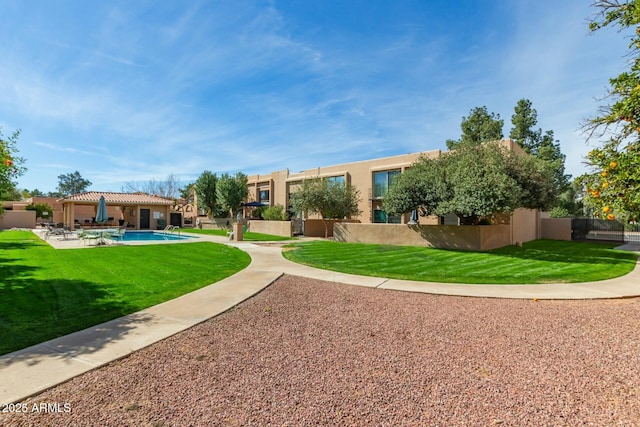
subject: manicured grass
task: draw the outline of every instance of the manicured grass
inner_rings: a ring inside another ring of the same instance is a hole
[[[231,275],[249,265],[250,257],[239,249],[209,242],[169,245],[123,246],[84,249],[54,250],[31,232],[19,231],[0,231],[0,337],[0,355],[135,312],[201,288]]]
[[[635,268],[637,254],[611,249],[616,245],[600,243],[583,243],[547,240],[537,240],[525,244],[521,247],[511,246],[483,253],[435,249],[431,248],[317,241],[288,244],[283,254],[288,259],[295,262],[329,270],[347,273],[409,280],[477,284],[513,284],[568,283],[603,280],[627,274]]]
[[[243,240],[250,241],[275,241],[294,240],[297,238],[273,235],[248,231],[243,234]],[[185,233],[186,232],[198,234],[213,235],[222,236],[228,237],[228,234],[226,230],[212,229],[204,229],[194,228],[192,229],[184,229]]]

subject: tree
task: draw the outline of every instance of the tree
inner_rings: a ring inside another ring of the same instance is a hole
[[[36,211],[36,217],[39,218],[47,217],[51,218],[51,216],[53,212],[53,208],[49,205],[46,203],[41,203],[35,204],[31,203],[24,208],[27,210],[32,210]],[[47,215],[43,215],[46,211]]]
[[[325,179],[316,178],[304,180],[301,186],[290,196],[290,204],[295,212],[309,214],[319,214],[323,222],[325,229],[325,238],[328,237],[328,224],[326,219],[341,219],[353,215],[357,215],[361,212],[358,207],[360,199],[360,195],[359,190],[349,184],[345,184],[341,182],[333,182]]]
[[[242,203],[248,197],[248,178],[243,172],[239,172],[232,176],[226,173],[221,175],[217,182],[216,189],[216,195],[217,203],[221,210],[225,210],[232,218],[240,208]]]
[[[46,197],[46,194],[36,188],[36,189],[29,191],[27,188],[23,189],[21,193],[22,193],[24,199],[31,197]]]
[[[532,128],[537,125],[537,111],[533,108],[530,100],[526,99],[520,99],[514,108],[514,113],[511,120],[513,127],[510,132],[509,137],[521,146],[529,154],[536,152],[539,145],[541,130],[536,131]]]
[[[64,174],[58,176],[59,183],[57,188],[60,193],[65,196],[85,192],[88,187],[92,185],[90,181],[83,178],[78,171],[72,173]]]
[[[13,180],[23,174],[26,170],[24,166],[24,158],[17,156],[18,151],[17,144],[20,133],[20,130],[16,130],[11,136],[5,138],[2,133],[2,129],[0,126],[0,201],[5,200],[13,200],[21,197],[20,193],[16,188],[16,182]],[[2,213],[2,207],[0,204],[0,213]]]
[[[475,147],[469,146],[463,147],[456,151],[443,154],[441,160],[443,169],[447,170],[447,181],[451,190],[449,198],[441,201],[433,212],[437,215],[443,216],[454,212],[460,219],[462,224],[478,224],[480,218],[499,213],[509,213],[518,206],[521,195],[521,190],[513,176],[509,173],[508,164],[505,160],[507,154],[495,143],[486,143]]]
[[[216,188],[217,178],[216,174],[209,171],[204,171],[198,178],[195,183],[195,189],[198,199],[198,203],[199,207],[205,206],[208,214],[213,216],[216,208]]]
[[[174,199],[178,197],[179,191],[179,181],[178,177],[170,173],[165,180],[158,180],[152,179],[146,182],[134,181],[126,182],[123,187],[123,191],[128,192],[141,192],[154,195],[165,198]]]
[[[500,140],[503,136],[502,130],[504,122],[501,118],[499,114],[492,113],[488,113],[486,105],[472,109],[468,117],[463,117],[461,125],[462,134],[460,140],[447,140],[446,144],[449,150],[455,149],[465,144],[476,145],[484,142]]]
[[[584,202],[586,208],[593,209],[600,217],[611,220],[618,218],[629,220],[640,220],[640,28],[640,0],[622,2],[615,0],[596,0],[593,5],[599,10],[590,24],[590,30],[595,31],[608,26],[616,26],[622,31],[628,29],[636,29],[629,37],[628,68],[616,77],[610,79],[610,88],[608,92],[611,103],[601,108],[598,116],[586,123],[587,141],[594,139],[605,139],[598,148],[591,150],[587,156],[587,162],[590,167],[590,172],[581,176],[579,180],[586,190]]]
[[[65,196],[66,195],[59,191],[55,191],[53,192],[49,192],[47,193],[47,197],[53,198],[57,198],[59,199],[65,197]]]
[[[1,200],[16,200],[14,201],[22,200],[22,193],[18,190],[16,186],[15,185],[8,188],[1,192],[0,199]]]
[[[539,158],[548,164],[552,174],[555,188],[558,195],[566,191],[569,185],[570,175],[565,175],[565,160],[566,156],[561,152],[559,141],[555,140],[553,131],[549,131],[543,132],[541,128],[533,129],[537,124],[537,111],[533,108],[530,100],[526,99],[520,99],[516,105],[512,116],[512,120],[513,127],[510,132],[509,137],[517,143],[528,153]]]
[[[511,212],[517,207],[538,208],[547,208],[553,198],[553,185],[548,166],[542,161],[532,156],[519,156],[507,150],[496,142],[491,142],[476,146],[463,144],[459,149],[443,154],[438,159],[421,158],[392,184],[384,199],[384,207],[387,212],[398,214],[406,213],[414,209],[419,209],[423,214],[444,216],[452,212],[459,217],[462,224],[478,224],[481,218]]]
[[[269,206],[264,208],[261,212],[261,217],[265,220],[279,221],[283,221],[287,219],[287,215],[285,211],[284,206],[280,205],[275,205],[273,206]]]
[[[194,201],[195,187],[195,183],[189,183],[184,187],[179,189],[179,193],[181,198],[186,200],[190,203]]]
[[[384,196],[384,207],[387,212],[401,214],[417,209],[421,211],[422,215],[434,215],[437,208],[443,200],[448,200],[451,196],[449,184],[447,180],[447,171],[442,161],[422,156],[411,167],[395,178],[393,183]]]

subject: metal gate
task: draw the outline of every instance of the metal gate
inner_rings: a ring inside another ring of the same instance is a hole
[[[606,241],[624,243],[628,242],[640,244],[640,224],[627,224],[617,221],[594,219],[578,218],[572,220],[572,240]]]
[[[291,219],[292,235],[303,235],[304,233],[303,224],[303,220],[300,218],[294,218],[296,217],[292,218]]]

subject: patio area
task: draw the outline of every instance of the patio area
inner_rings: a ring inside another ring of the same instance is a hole
[[[73,231],[79,227],[100,227],[95,221],[99,200],[103,196],[107,205],[108,215],[107,224],[111,226],[120,226],[126,223],[133,229],[161,229],[170,223],[173,201],[168,199],[143,193],[132,193],[98,192],[90,191],[69,196],[60,200],[63,208],[63,223]]]

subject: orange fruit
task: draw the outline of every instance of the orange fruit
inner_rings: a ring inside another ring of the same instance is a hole
[[[611,169],[615,169],[617,166],[619,164],[615,161],[610,162],[610,165],[609,165]]]
[[[611,208],[608,206],[604,206],[602,209],[603,212],[606,213],[610,212]]]
[[[615,219],[615,215],[613,214],[608,214],[607,217],[608,220],[613,220]]]
[[[608,173],[606,170],[604,170],[601,172],[601,176],[603,177],[606,177]]]
[[[607,181],[604,181],[601,186],[604,189],[606,189],[609,185]]]

